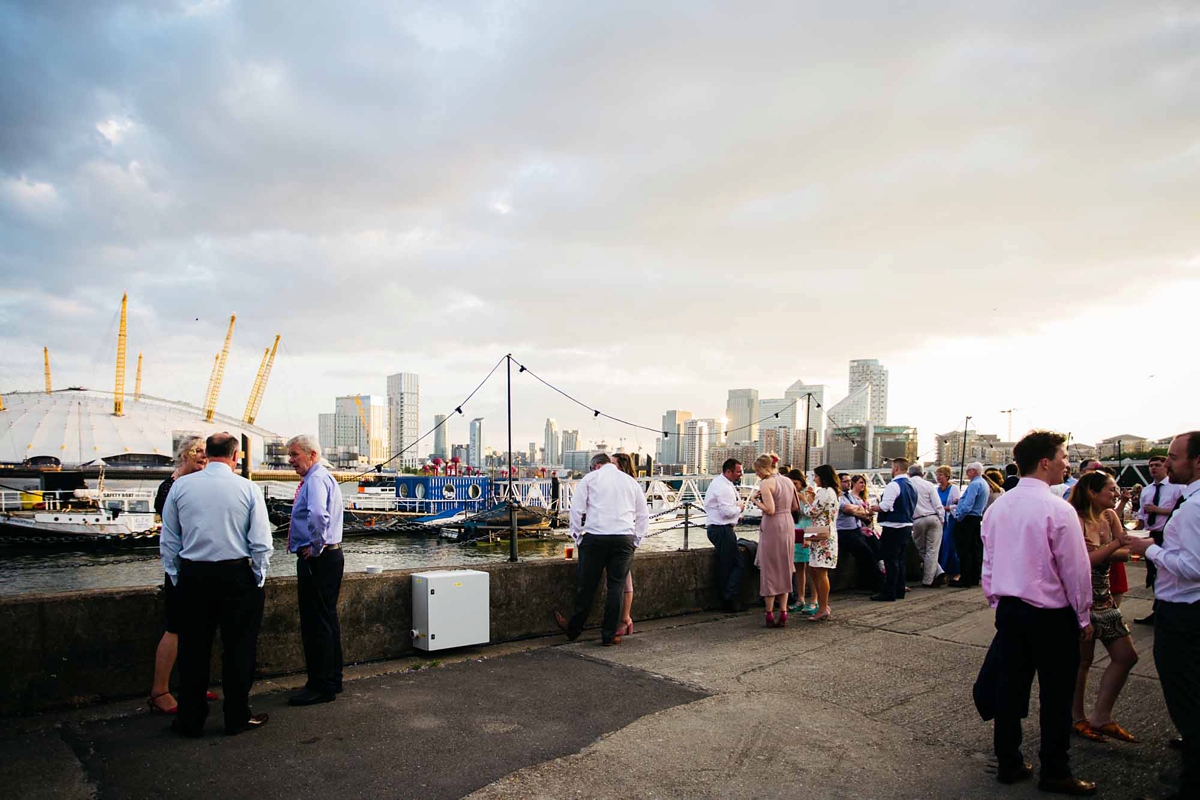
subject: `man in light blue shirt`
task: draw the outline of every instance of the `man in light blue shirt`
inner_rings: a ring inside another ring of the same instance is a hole
[[[952,586],[978,586],[982,575],[983,549],[981,534],[981,523],[990,493],[990,486],[983,477],[983,465],[979,462],[972,462],[966,466],[966,475],[970,480],[953,511],[955,520],[953,535],[960,562],[960,577],[948,583]]]
[[[302,641],[308,678],[303,690],[289,698],[289,706],[304,706],[333,701],[341,690],[343,659],[337,606],[344,569],[344,559],[341,547],[343,528],[343,498],[337,482],[322,464],[319,444],[314,436],[303,435],[292,438],[287,444],[289,462],[301,479],[293,504],[288,537],[288,551],[297,555],[297,588]]]
[[[213,637],[218,626],[222,629],[223,655],[224,722],[227,735],[258,729],[267,722],[267,714],[251,715],[248,698],[254,675],[256,642],[263,611],[263,589],[272,548],[270,525],[262,493],[248,480],[234,473],[239,441],[229,433],[217,433],[206,439],[207,468],[176,480],[164,506],[160,550],[164,570],[178,589],[182,618],[179,634],[179,658],[180,687],[177,716],[171,728],[186,737],[200,737],[208,711],[206,698]]]

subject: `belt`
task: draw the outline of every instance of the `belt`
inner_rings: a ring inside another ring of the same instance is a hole
[[[922,515],[914,517],[914,520],[935,517],[939,516],[935,513],[933,513]]]
[[[322,551],[331,550],[340,550],[342,547],[341,543],[336,543],[332,544],[327,544],[323,546]],[[312,545],[305,545],[306,547],[310,547]]]

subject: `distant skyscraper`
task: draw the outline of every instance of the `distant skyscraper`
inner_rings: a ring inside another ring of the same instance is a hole
[[[527,456],[527,463],[530,465],[535,465],[538,461],[538,447],[536,442],[530,442],[529,444]]]
[[[434,422],[436,429],[434,436],[434,441],[433,456],[440,457],[444,460],[448,460],[450,456],[447,444],[447,432],[445,423],[446,415],[439,414],[434,416]]]
[[[687,473],[706,473],[708,466],[709,436],[707,423],[703,420],[692,419],[685,422],[684,427],[683,448],[684,456],[682,462]]]
[[[387,377],[387,397],[390,456],[403,451],[403,455],[397,460],[398,464],[407,467],[416,467],[419,462],[417,441],[419,436],[419,375],[412,373],[400,372]]]
[[[853,390],[844,398],[829,409],[828,414],[830,422],[830,428],[826,433],[826,441],[832,440],[837,433],[837,427],[858,426],[865,425],[870,417],[872,405],[873,389],[871,383],[863,383]]]
[[[548,465],[561,465],[561,443],[556,421],[552,418],[547,418],[545,423],[544,432],[544,442],[543,446],[545,463]]]
[[[729,390],[728,394],[726,414],[727,424],[726,439],[729,444],[740,442],[757,442],[758,434],[757,416],[758,412],[759,396],[757,389],[741,389]]]
[[[563,430],[561,436],[561,452],[575,451],[580,449],[579,430]]]
[[[759,428],[759,440],[761,440],[761,429],[784,427],[791,429],[795,427],[797,407],[794,398],[776,398],[760,399],[758,403],[756,419],[760,421]],[[778,418],[774,417],[776,413],[780,414]],[[800,409],[801,417],[804,409]]]
[[[825,405],[827,387],[823,385],[809,385],[798,379],[785,391],[784,396],[790,401],[797,401],[794,408],[795,422],[794,429],[801,431],[805,428],[806,402],[807,402],[808,428],[817,432],[816,443],[820,444],[823,439],[825,424],[825,414],[828,410]],[[805,401],[808,393],[812,395],[811,401]]]
[[[708,437],[708,446],[710,450],[715,447],[719,447],[724,446],[726,424],[724,419],[708,418],[699,420],[707,425]]]
[[[318,415],[318,436],[319,444],[322,450],[327,452],[336,446],[336,414],[332,413],[322,413]]]
[[[857,389],[864,385],[871,385],[869,414],[868,418],[877,426],[887,426],[888,396],[888,370],[875,359],[862,359],[849,361],[849,393],[854,394]]]
[[[336,397],[335,403],[334,426],[334,447],[356,449],[361,460],[374,464],[380,463],[390,458],[387,424],[388,410],[386,398],[372,395],[361,394]],[[365,430],[363,424],[364,418],[366,422]]]
[[[482,424],[484,418],[475,418],[470,422],[469,429],[469,455],[468,462],[470,466],[477,467],[483,467],[483,461]]]
[[[662,417],[662,429],[667,435],[661,443],[661,463],[668,464],[682,464],[686,455],[686,444],[684,444],[684,427],[687,421],[692,418],[691,412],[682,410],[667,410]]]

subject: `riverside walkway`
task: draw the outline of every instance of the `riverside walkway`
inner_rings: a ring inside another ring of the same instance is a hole
[[[214,705],[206,738],[188,741],[169,733],[167,719],[132,701],[68,712],[0,720],[0,783],[7,798],[259,797],[263,798],[398,797],[885,797],[1045,798],[1031,783],[1001,787],[990,773],[991,730],[970,706],[970,688],[992,633],[992,615],[978,590],[917,589],[903,603],[870,603],[862,593],[834,594],[835,620],[813,625],[794,616],[785,630],[765,629],[760,612],[735,615],[704,613],[643,623],[618,647],[600,648],[594,630],[572,645],[561,636],[352,668],[337,703],[297,709],[286,707],[287,691],[301,682],[295,678],[257,683],[253,709],[272,714],[265,729],[235,737],[221,736],[219,706]],[[1099,781],[1102,799],[1169,795],[1179,759],[1165,744],[1173,736],[1151,657],[1152,630],[1132,625],[1141,658],[1115,709],[1120,722],[1142,738],[1139,744],[1072,742],[1076,774]],[[1150,611],[1141,568],[1133,565],[1129,582],[1135,587],[1123,606],[1127,620]],[[1025,756],[1036,763],[1036,692],[1026,730]],[[1108,659],[1099,646],[1091,694]]]

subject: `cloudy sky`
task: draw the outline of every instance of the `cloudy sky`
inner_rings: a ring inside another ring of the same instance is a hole
[[[42,346],[50,347],[56,384],[111,389],[119,298],[130,293],[130,353],[145,352],[145,392],[199,404],[230,313],[239,314],[220,411],[240,416],[264,347],[280,332],[284,340],[258,422],[284,435],[314,428],[337,394],[385,391],[384,375],[404,370],[422,375],[422,428],[456,405],[505,352],[597,408],[654,427],[667,407],[720,416],[728,388],[752,386],[770,398],[798,378],[845,392],[849,358],[879,358],[891,368],[890,422],[918,425],[925,449],[970,413],[984,431],[1006,432],[1000,409],[1015,407],[1014,427],[1055,426],[1086,442],[1122,432],[1160,437],[1196,425],[1195,312],[1200,292],[1200,8],[1194,2],[917,3],[499,2],[454,3],[130,2],[0,1],[0,392],[40,388]],[[516,446],[540,439],[545,416],[593,438],[653,451],[653,435],[598,421],[523,376],[514,376]],[[495,379],[464,411],[486,418],[486,443],[502,449],[503,383]],[[451,441],[466,441],[465,419],[450,429]]]

